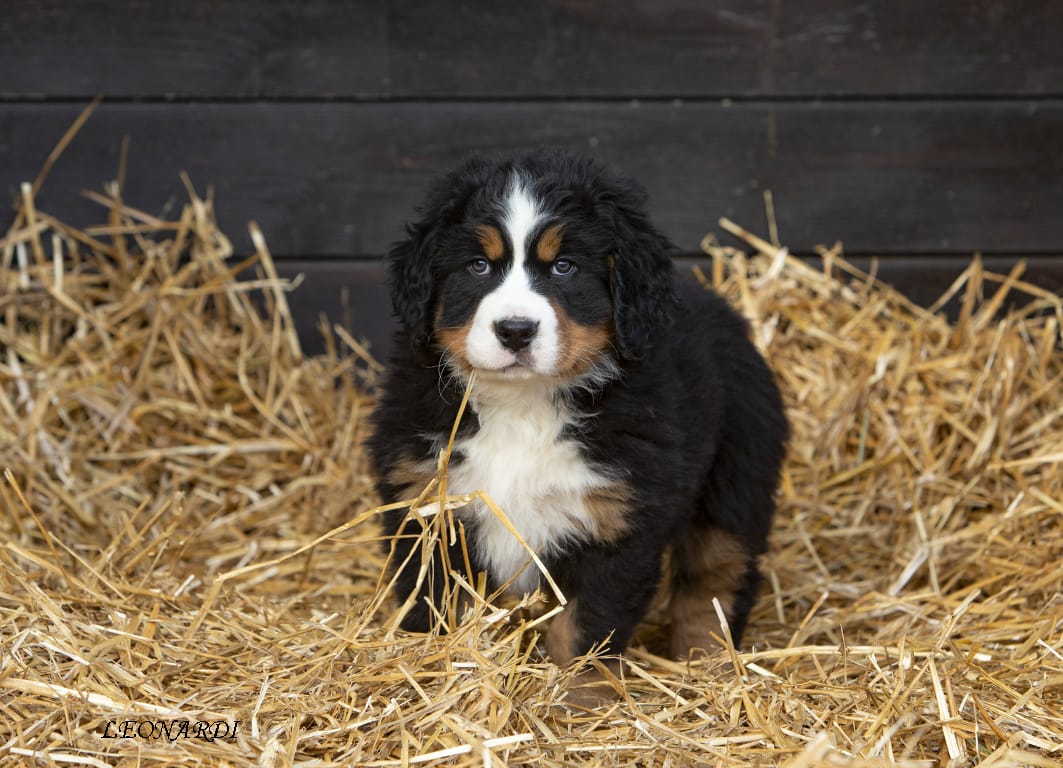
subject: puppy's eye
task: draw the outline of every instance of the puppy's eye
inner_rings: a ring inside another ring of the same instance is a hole
[[[552,263],[551,270],[552,274],[558,276],[567,276],[573,273],[576,268],[575,264],[570,260],[561,258],[556,260]]]
[[[482,258],[477,258],[470,261],[467,265],[468,272],[478,276],[485,276],[491,273],[491,264],[489,260]]]

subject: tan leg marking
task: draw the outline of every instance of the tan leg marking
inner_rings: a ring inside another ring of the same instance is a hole
[[[565,703],[584,708],[595,708],[615,702],[619,698],[619,694],[609,678],[594,666],[587,666],[576,674],[567,685]],[[567,605],[564,611],[552,620],[546,636],[546,649],[551,660],[560,667],[565,667],[586,651],[579,646],[580,634],[575,620],[577,600],[573,599]],[[618,659],[600,659],[595,662],[608,668],[614,677],[619,677],[620,663]]]
[[[593,523],[595,536],[598,541],[607,543],[616,541],[628,531],[630,526],[629,515],[633,493],[628,483],[618,482],[608,486],[590,491],[583,499],[587,513]]]
[[[725,615],[729,618],[733,613],[735,594],[741,588],[748,563],[748,556],[736,538],[716,528],[704,529],[692,529],[675,548],[675,568],[682,573],[683,585],[674,584],[669,608],[672,620],[671,637],[671,653],[674,659],[686,659],[693,649],[701,649],[712,654],[720,645],[711,639],[713,634],[723,638],[724,632],[712,602],[714,597],[718,599]]]
[[[545,640],[547,653],[553,662],[561,667],[567,666],[575,658],[582,653],[578,647],[579,631],[575,618],[576,612],[576,599],[571,599],[563,611],[551,620],[548,629]]]
[[[412,498],[420,494],[434,477],[435,473],[427,469],[420,463],[408,458],[403,458],[396,462],[387,470],[386,477],[389,483],[402,489],[402,495]]]
[[[621,694],[610,679],[598,669],[592,667],[578,673],[571,681],[567,687],[566,704],[589,709],[596,709],[608,706],[621,699]],[[619,677],[620,667],[619,659],[599,659],[597,663],[601,664],[609,669],[613,677]]]

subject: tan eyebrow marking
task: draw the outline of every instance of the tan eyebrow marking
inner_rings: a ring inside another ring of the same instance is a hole
[[[478,238],[481,245],[487,258],[492,261],[496,261],[502,258],[505,252],[505,246],[503,238],[500,232],[496,227],[488,225],[478,225],[477,230]]]
[[[562,224],[555,224],[543,232],[539,239],[537,246],[537,257],[542,261],[548,263],[552,262],[557,256],[560,250],[561,242]]]

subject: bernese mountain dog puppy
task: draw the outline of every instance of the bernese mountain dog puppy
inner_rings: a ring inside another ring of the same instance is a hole
[[[674,270],[672,244],[648,221],[642,186],[586,157],[550,150],[505,159],[473,158],[433,186],[418,219],[389,255],[392,299],[401,327],[375,412],[369,447],[380,496],[387,502],[417,496],[434,475],[471,376],[476,373],[466,411],[457,429],[448,475],[449,494],[486,492],[538,556],[569,601],[547,630],[546,653],[561,666],[595,648],[615,655],[625,650],[662,577],[664,553],[671,551],[671,652],[679,659],[723,636],[712,598],[719,599],[735,644],[739,642],[760,583],[757,560],[766,547],[788,427],[772,373],[750,340],[747,324],[722,298]],[[451,542],[450,567],[486,573],[488,585],[526,594],[540,585],[540,575],[522,544],[487,506],[478,500],[454,512],[465,531],[465,552]],[[419,521],[401,509],[386,516],[399,599],[411,601],[402,627],[427,632],[445,607],[443,557],[423,570]]]

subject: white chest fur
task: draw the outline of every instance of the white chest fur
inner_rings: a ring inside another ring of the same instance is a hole
[[[584,502],[584,496],[613,482],[586,462],[574,441],[561,435],[572,414],[538,381],[479,382],[470,400],[481,427],[474,436],[456,442],[464,460],[451,467],[448,484],[451,492],[461,494],[481,490],[487,493],[540,558],[564,547],[567,543],[596,532],[596,524]],[[521,593],[535,588],[539,574],[522,545],[487,506],[478,502],[465,512],[476,519],[477,553],[494,579],[503,584],[524,568],[511,587]]]

